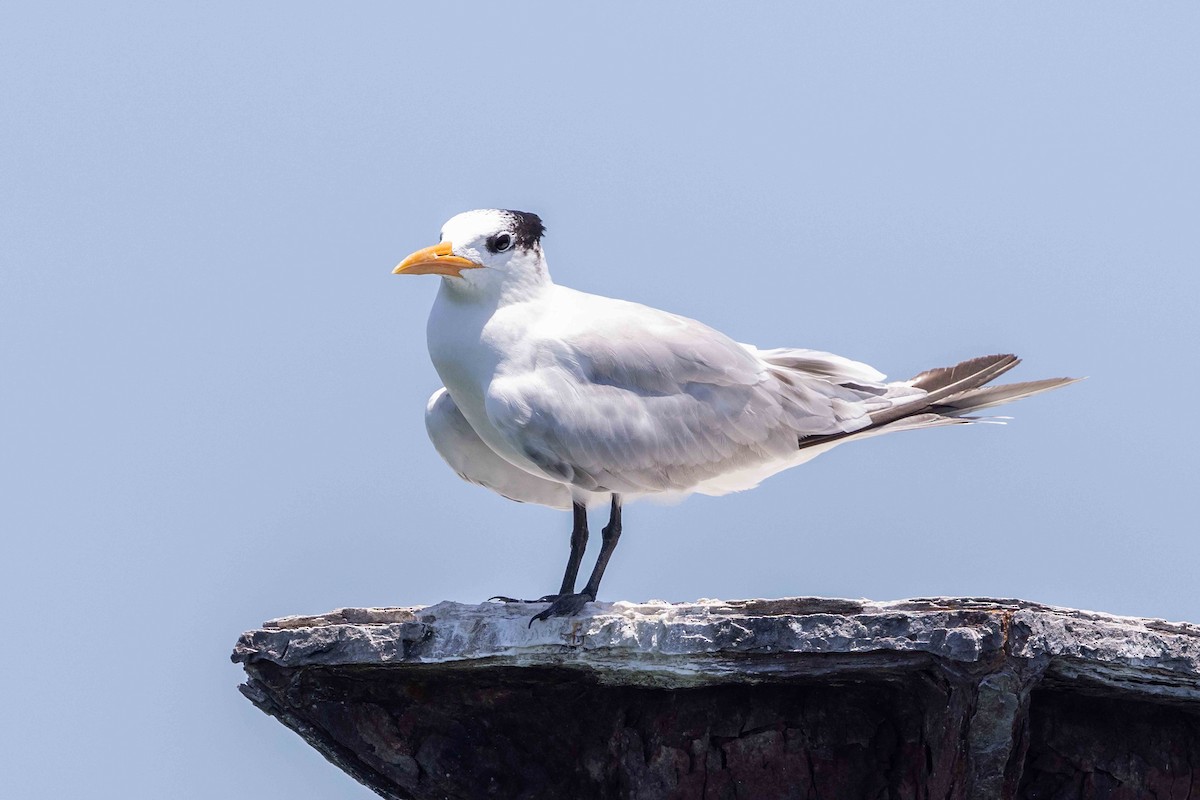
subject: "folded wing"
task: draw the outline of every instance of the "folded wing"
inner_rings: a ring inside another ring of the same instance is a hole
[[[485,400],[489,420],[506,439],[549,477],[586,490],[636,493],[687,492],[720,475],[768,465],[782,470],[794,459],[800,437],[846,434],[872,425],[871,414],[891,407],[899,396],[924,393],[906,384],[893,386],[877,383],[882,376],[865,365],[814,351],[760,351],[743,346],[699,322],[630,303],[587,296],[591,303],[603,301],[605,308],[579,308],[532,345],[536,351],[527,368],[494,379]],[[571,319],[587,320],[586,326],[572,327]]]

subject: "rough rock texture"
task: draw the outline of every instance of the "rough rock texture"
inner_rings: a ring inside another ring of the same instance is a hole
[[[334,763],[386,798],[832,798],[943,799],[958,798],[1146,798],[1200,800],[1200,626],[1097,614],[1008,600],[941,598],[889,602],[795,598],[772,600],[591,604],[584,616],[526,625],[541,605],[443,603],[425,608],[345,609],[319,616],[282,618],[241,636],[233,655],[250,677],[241,690],[256,705],[296,731]]]

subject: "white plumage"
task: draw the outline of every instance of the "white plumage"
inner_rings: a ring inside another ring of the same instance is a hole
[[[413,253],[395,272],[444,276],[427,328],[429,351],[445,387],[432,396],[426,414],[427,429],[439,453],[461,477],[516,500],[561,508],[585,506],[612,499],[619,532],[619,499],[651,495],[720,494],[749,488],[842,442],[891,431],[967,422],[962,413],[1064,385],[1068,378],[999,387],[979,388],[1017,363],[1013,356],[988,356],[890,384],[870,366],[827,353],[797,349],[762,350],[738,343],[700,322],[641,305],[573,290],[551,282],[541,247],[542,224],[535,215],[492,210],[462,213],[445,224],[441,244]],[[578,604],[554,613],[574,613]]]
[[[566,484],[540,477],[517,467],[505,460],[483,442],[462,414],[445,388],[439,388],[430,399],[426,411],[426,425],[428,434],[438,453],[462,479],[495,491],[508,499],[556,508],[567,509],[572,506],[571,491]]]

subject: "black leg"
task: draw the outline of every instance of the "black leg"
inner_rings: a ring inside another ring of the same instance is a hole
[[[570,543],[570,553],[559,594],[566,595],[574,593],[578,572],[587,544],[589,537],[586,506],[579,503],[573,503],[573,526]]]
[[[608,563],[621,535],[621,501],[618,495],[612,494],[610,521],[603,529],[602,548],[589,580],[581,593],[576,594],[565,591],[551,603],[550,607],[531,618],[529,625],[536,620],[544,620],[554,616],[572,616],[580,613],[586,603],[596,600],[598,588]],[[569,574],[572,579],[572,590],[575,575],[571,571],[568,564]],[[574,545],[572,551],[572,559],[576,558]],[[578,563],[574,563],[577,572]]]
[[[602,578],[612,554],[616,547],[622,531],[621,516],[621,503],[619,495],[612,494],[611,510],[609,523],[602,530],[602,547],[591,575],[582,593],[594,601]]]

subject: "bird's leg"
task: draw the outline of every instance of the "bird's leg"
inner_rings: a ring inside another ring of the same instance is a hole
[[[559,595],[574,594],[578,572],[587,544],[589,536],[586,506],[580,503],[573,503],[573,526],[570,543],[571,550],[560,589]]]
[[[579,503],[573,503],[573,525],[570,542],[571,548],[559,594],[553,595],[547,595],[537,600],[522,600],[505,596],[496,596],[488,599],[510,603],[515,602],[551,602],[563,596],[573,595],[579,569],[587,544],[589,536],[586,505]]]
[[[620,537],[622,529],[621,518],[621,503],[619,495],[612,494],[610,522],[602,530],[602,547],[591,575],[582,592],[578,594],[564,592],[546,609],[533,617],[530,621],[530,627],[534,620],[544,620],[554,616],[572,616],[579,613],[585,604],[596,599],[598,588],[608,563]]]
[[[621,514],[621,503],[619,495],[613,493],[612,497],[610,519],[608,524],[602,529],[602,547],[591,575],[582,593],[594,601],[597,595],[599,585],[611,556],[617,545],[622,531]]]

